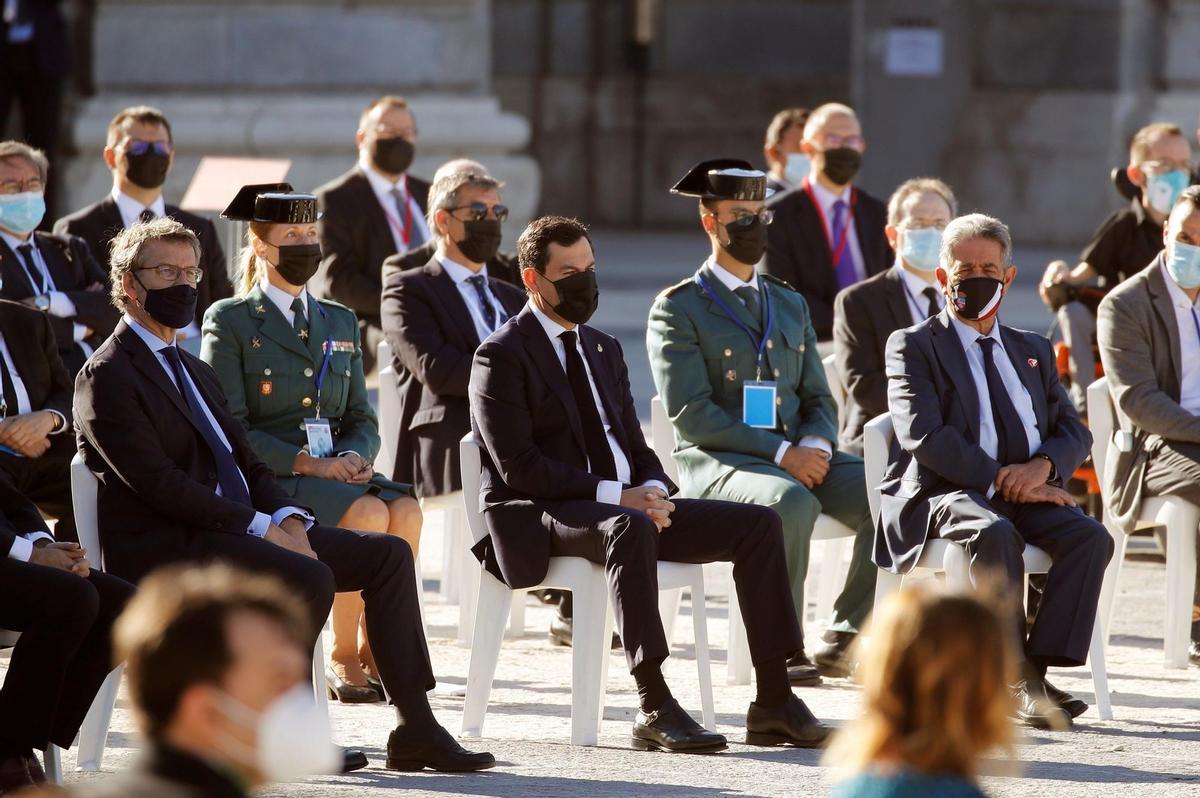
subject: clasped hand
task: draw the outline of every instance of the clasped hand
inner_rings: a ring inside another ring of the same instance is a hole
[[[49,437],[55,425],[54,413],[47,411],[37,411],[7,418],[0,421],[0,443],[28,457],[41,457],[50,447],[51,443]]]
[[[66,542],[48,542],[43,539],[36,543],[30,556],[30,563],[53,568],[70,572],[85,578],[90,575],[90,564],[86,558],[86,552],[78,543]]]
[[[646,514],[658,527],[660,532],[665,528],[671,525],[670,513],[674,511],[675,505],[668,500],[666,492],[655,486],[640,486],[626,489],[622,492],[620,506],[628,508],[638,510]]]
[[[780,466],[791,476],[802,483],[805,487],[811,489],[822,484],[830,469],[829,460],[821,449],[811,447],[790,445],[780,462]]]
[[[313,559],[318,559],[309,542],[304,522],[295,516],[290,516],[281,521],[279,525],[271,524],[268,528],[265,539],[269,542],[286,549]]]
[[[1059,487],[1047,483],[1051,470],[1051,465],[1045,458],[1035,458],[1026,463],[1004,466],[999,471],[995,480],[996,493],[1005,500],[1014,503],[1049,503],[1061,506],[1075,506],[1075,501],[1068,492]]]

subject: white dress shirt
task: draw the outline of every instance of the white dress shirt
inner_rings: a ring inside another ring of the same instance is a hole
[[[939,310],[945,307],[945,298],[932,272],[928,282],[904,268],[898,258],[894,267],[901,276],[907,299],[907,303],[912,314],[914,324],[919,324],[927,320],[927,298],[922,294],[926,289],[931,287],[935,289],[935,297]]]
[[[744,281],[721,266],[710,256],[706,264],[712,272],[724,286],[736,295],[736,289],[743,287],[752,287],[758,291],[760,306],[764,302],[761,278],[755,273],[750,281]],[[832,446],[831,442],[819,436],[809,435],[802,437],[797,445],[803,447],[814,448],[822,451],[828,460],[832,457]],[[791,443],[785,440],[781,444],[777,451],[774,460],[777,465],[781,463],[784,456]]]
[[[492,292],[486,281],[488,275],[486,263],[478,273],[449,258],[439,251],[436,256],[437,260],[454,283],[465,302],[474,323],[479,341],[485,341],[508,317],[503,308]],[[496,327],[490,329],[486,321],[478,293],[473,285],[466,281],[477,274],[481,274],[485,279],[484,292],[496,315]]]
[[[834,204],[839,198],[845,202],[845,208],[843,215],[848,227],[846,234],[847,240],[846,246],[852,258],[856,280],[865,279],[866,275],[861,248],[858,240],[855,222],[852,215],[852,186],[847,186],[839,196],[822,186],[819,181],[810,180],[809,184],[824,216],[827,239],[830,243],[831,255],[838,242],[833,236],[832,227],[834,220]]]
[[[291,306],[295,299],[299,298],[303,300],[304,318],[308,320],[309,296],[307,290],[303,289],[299,295],[294,296],[286,291],[275,286],[264,276],[260,281],[260,288],[266,296],[281,312],[289,326],[294,326],[294,318],[295,314]]]
[[[168,344],[151,332],[126,313],[123,319],[155,355],[171,383],[179,389],[174,370],[163,351],[174,343]],[[284,506],[271,515],[256,511],[255,516],[247,530],[249,534],[264,538],[270,524],[277,525],[289,516],[296,515],[305,520],[306,529],[311,527],[316,520],[310,514],[300,508],[292,506]],[[196,386],[190,374],[185,368],[184,373],[189,384],[189,388],[201,405],[208,422],[215,431],[222,444],[232,454],[232,447],[223,430],[213,415],[202,394]],[[249,491],[248,484],[239,466],[239,475]],[[223,495],[219,484],[215,491],[218,496]]]
[[[612,430],[612,426],[599,395],[595,380],[588,360],[581,346],[581,342],[577,334],[575,346],[585,366],[593,399],[600,416],[616,468],[617,481],[602,480],[597,487],[596,502],[619,505],[624,484],[630,484],[632,477],[630,463]],[[566,368],[565,345],[560,336],[568,330],[541,312],[531,301],[528,305],[548,337],[559,361],[565,372]],[[667,493],[666,485],[656,480],[651,480],[643,483],[642,487],[657,487]],[[578,333],[579,326],[573,329]]]
[[[16,367],[3,333],[0,333],[0,356],[3,360],[13,384],[13,388],[17,399],[17,409],[9,408],[10,415],[24,415],[33,411],[28,393],[23,380]],[[45,408],[62,419],[62,424],[59,429],[51,434],[55,435],[64,432],[68,426],[65,416],[57,410]]]
[[[1183,409],[1195,415],[1200,414],[1200,334],[1197,329],[1197,321],[1200,321],[1200,305],[1193,304],[1184,292],[1169,274],[1164,265],[1159,264],[1174,309],[1179,333],[1181,362],[1180,389],[1180,404]]]
[[[366,158],[360,158],[359,166],[366,176],[381,206],[389,220],[389,225],[398,253],[403,253],[429,240],[430,234],[424,215],[417,202],[407,191],[406,175],[403,175],[394,183],[376,171]],[[419,234],[420,242],[413,241],[412,232],[404,229],[406,219],[398,216],[397,202],[390,192],[398,188],[406,201],[408,216],[415,231]],[[405,233],[409,236],[410,242],[406,244],[404,240]]]
[[[9,558],[24,562],[29,562],[34,548],[34,543],[40,539],[55,540],[52,536],[40,530],[38,530],[28,533],[18,534],[13,541],[8,554]]]
[[[996,459],[998,455],[998,436],[992,412],[992,404],[986,381],[983,347],[977,342],[982,335],[950,313],[951,322],[965,352],[979,400],[980,435],[978,444],[991,458]],[[1028,443],[1028,450],[1031,456],[1039,451],[1042,443],[1031,396],[1018,375],[1005,349],[1000,333],[1000,324],[997,319],[987,337],[997,342],[993,349],[993,359],[998,373],[1022,423]],[[988,491],[989,499],[996,488],[994,484]]]

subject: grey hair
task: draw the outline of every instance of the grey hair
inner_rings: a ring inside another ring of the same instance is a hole
[[[467,158],[457,158],[446,162],[437,168],[431,180],[431,184],[437,183],[442,178],[454,173],[461,172],[472,172],[487,177],[491,177],[490,173],[484,165],[477,161]]]
[[[998,219],[979,213],[972,213],[953,219],[943,232],[939,260],[942,268],[949,271],[954,262],[953,251],[955,247],[966,241],[979,238],[991,240],[999,244],[1002,250],[1002,265],[1007,267],[1012,261],[1012,239],[1008,227]]]
[[[1169,219],[1176,216],[1176,212],[1182,207],[1187,207],[1186,213],[1182,214],[1181,219],[1200,209],[1200,185],[1192,185],[1184,189],[1180,194],[1173,206]]]
[[[197,236],[189,228],[169,217],[159,217],[151,221],[133,224],[118,234],[110,243],[110,297],[113,305],[123,312],[127,311],[130,303],[123,290],[123,276],[144,266],[144,253],[147,245],[155,240],[190,244],[199,266],[201,255],[201,247]]]
[[[15,158],[23,159],[33,165],[37,170],[43,186],[46,184],[49,166],[47,157],[42,151],[17,140],[0,141],[0,162]]]
[[[907,199],[915,194],[931,193],[937,195],[947,204],[952,219],[957,215],[957,202],[955,196],[949,186],[939,179],[928,177],[920,177],[907,180],[895,190],[888,201],[887,210],[887,224],[895,228],[903,221],[902,214],[902,205]]]
[[[438,231],[434,220],[438,210],[454,208],[459,200],[458,194],[464,188],[473,188],[483,190],[498,190],[504,185],[490,176],[473,171],[461,171],[445,175],[435,181],[430,190],[426,221],[431,234],[436,239],[443,237]]]

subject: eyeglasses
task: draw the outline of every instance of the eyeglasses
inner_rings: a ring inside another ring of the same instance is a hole
[[[41,193],[44,189],[44,184],[40,178],[30,178],[24,181],[11,180],[0,183],[0,194],[16,194],[26,192],[30,192]]]
[[[178,282],[180,276],[183,275],[191,285],[197,285],[203,278],[204,273],[203,269],[196,267],[182,268],[164,264],[152,267],[143,267],[136,271],[155,271],[161,279],[167,282],[174,283]]]
[[[770,225],[774,217],[774,213],[773,209],[763,208],[756,213],[750,213],[743,211],[735,211],[731,212],[735,218],[730,222],[727,223],[721,222],[727,227],[743,228],[752,226],[756,219],[763,225]],[[719,221],[719,214],[709,214]]]
[[[157,141],[153,142],[135,139],[130,141],[124,146],[127,154],[138,156],[145,155],[152,147],[158,155],[166,156],[170,154],[172,150],[172,146],[169,142]]]
[[[828,133],[821,137],[824,145],[826,149],[850,148],[861,150],[865,145],[865,140],[862,135],[855,135],[843,136],[836,134]]]
[[[474,221],[479,221],[487,218],[489,210],[491,211],[497,221],[503,222],[507,219],[509,212],[507,206],[497,204],[489,206],[481,202],[477,202],[466,205],[447,208],[446,210],[452,214],[457,211],[462,210],[469,210],[470,212],[467,220]]]

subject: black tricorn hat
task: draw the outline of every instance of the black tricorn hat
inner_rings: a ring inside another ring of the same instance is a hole
[[[244,185],[221,214],[222,218],[238,221],[279,224],[308,224],[316,222],[320,217],[315,194],[296,193],[288,182]]]
[[[775,192],[766,186],[766,174],[754,168],[750,162],[738,159],[713,159],[698,163],[670,189],[671,193],[705,199],[764,200]]]

